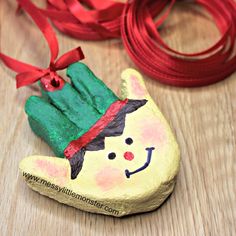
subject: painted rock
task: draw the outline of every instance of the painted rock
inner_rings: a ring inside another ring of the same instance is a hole
[[[30,125],[34,132],[48,143],[52,148],[57,157],[40,156],[30,156],[23,159],[20,163],[20,170],[28,186],[40,193],[65,204],[90,212],[98,213],[120,217],[125,215],[154,210],[161,205],[173,190],[179,168],[180,155],[177,143],[167,122],[147,91],[141,75],[133,69],[127,69],[122,73],[121,98],[119,98],[110,90],[82,63],[77,63],[68,68],[68,75],[73,83],[64,85],[63,89],[51,92],[42,87],[42,97],[30,97],[26,104],[26,112],[29,118]]]

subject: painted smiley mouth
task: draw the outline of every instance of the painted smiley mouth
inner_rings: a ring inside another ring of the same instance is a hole
[[[125,174],[127,178],[130,178],[130,176],[139,172],[147,168],[149,165],[150,164],[153,150],[155,150],[155,148],[153,147],[148,147],[150,148],[146,148],[147,152],[147,159],[143,166],[139,168],[134,171],[130,172],[127,168],[125,171]]]

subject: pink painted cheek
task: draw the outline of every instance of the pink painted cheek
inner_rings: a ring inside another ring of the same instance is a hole
[[[51,177],[66,177],[67,175],[67,168],[61,166],[57,166],[49,161],[47,160],[36,160],[35,163],[37,168],[38,168],[42,171],[49,175]]]
[[[95,179],[97,184],[103,191],[107,191],[121,184],[124,180],[124,174],[121,169],[114,168],[110,166],[107,166],[102,169],[95,175]]]
[[[141,128],[141,138],[143,143],[149,145],[162,144],[164,143],[166,139],[166,135],[165,130],[163,126],[158,120],[154,119],[150,119],[150,120],[141,122],[142,124],[140,128]]]
[[[146,94],[146,92],[143,87],[139,84],[138,80],[135,76],[131,76],[130,78],[131,82],[131,86],[134,94],[135,94],[139,97],[144,97]]]

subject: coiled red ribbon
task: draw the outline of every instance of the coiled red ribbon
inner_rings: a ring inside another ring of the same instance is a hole
[[[94,40],[100,40],[121,37],[125,48],[131,58],[141,70],[151,77],[163,83],[176,86],[191,87],[207,85],[220,81],[232,74],[236,69],[236,55],[235,50],[236,28],[236,4],[234,0],[200,0],[190,1],[202,6],[212,15],[222,35],[221,39],[214,45],[205,51],[198,53],[187,54],[178,52],[168,47],[162,39],[157,29],[164,21],[168,16],[171,9],[178,0],[133,0],[126,3],[115,2],[110,0],[47,0],[47,9],[38,9],[46,16],[51,19],[57,28],[66,34],[79,39]],[[165,13],[155,22],[153,19],[157,16],[167,7],[168,7]],[[84,4],[90,8],[85,9]],[[54,60],[51,65],[55,65]],[[51,70],[49,66],[48,70]]]
[[[205,51],[198,53],[187,54],[178,52],[172,49],[165,44],[157,30],[168,16],[171,8],[178,0],[135,0],[124,3],[116,2],[109,0],[48,0],[47,9],[41,9],[42,13],[51,19],[57,28],[66,34],[80,39],[97,40],[112,38],[116,38],[121,36],[126,50],[131,58],[139,68],[151,77],[163,83],[176,86],[190,87],[208,85],[224,79],[236,70],[235,40],[236,36],[236,3],[232,0],[200,0],[190,1],[204,7],[213,17],[222,35],[221,39],[214,45]],[[155,22],[153,19],[161,14],[167,5],[168,7],[165,13]],[[85,9],[83,4],[86,4],[90,9]]]
[[[56,71],[61,70],[67,68],[71,64],[76,62],[84,58],[81,48],[79,47],[68,52],[63,55],[58,59],[57,58],[59,50],[58,43],[56,36],[51,26],[46,19],[44,15],[28,0],[18,0],[20,5],[32,18],[36,24],[43,34],[47,42],[50,49],[51,55],[50,63],[49,67],[45,69],[33,66],[14,59],[0,52],[0,58],[9,68],[18,73],[16,76],[16,80],[17,88],[31,84],[41,79],[42,83],[47,90],[52,91],[60,88],[63,86],[64,82],[56,72]]]
[[[132,59],[145,73],[163,83],[176,86],[193,87],[207,85],[217,82],[224,79],[236,71],[236,56],[235,51],[236,29],[236,3],[232,0],[226,0],[222,1],[216,0],[196,0],[195,3],[201,5],[206,8],[213,17],[222,35],[221,39],[214,45],[210,48],[200,53],[187,54],[178,52],[167,46],[162,40],[160,35],[156,29],[163,21],[168,14],[176,0],[172,0],[166,15],[156,22],[153,21],[152,16],[147,6],[147,0],[140,0],[126,6],[124,12],[124,23],[121,27],[122,37],[125,48]],[[157,15],[162,10],[161,8]]]

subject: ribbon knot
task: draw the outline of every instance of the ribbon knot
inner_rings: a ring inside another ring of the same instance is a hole
[[[44,90],[48,91],[52,91],[60,89],[63,87],[65,82],[64,81],[57,73],[57,72],[53,70],[55,69],[51,70],[53,69],[49,67],[48,69],[44,70],[45,74],[40,78],[41,84],[41,85],[44,89]]]
[[[83,52],[82,51],[80,47],[77,48],[72,50],[66,53],[59,58],[56,62],[57,63],[51,62],[48,68],[44,69],[40,68],[27,64],[21,62],[7,56],[1,53],[0,52],[0,57],[5,64],[10,68],[19,73],[16,76],[16,84],[17,88],[21,88],[20,87],[29,85],[36,82],[36,81],[41,80],[41,83],[42,81],[45,88],[46,89],[50,89],[50,90],[54,89],[51,86],[52,84],[55,90],[55,87],[60,88],[59,83],[62,85],[64,84],[63,80],[57,73],[58,70],[62,70],[66,68],[70,65],[84,58]]]
[[[46,70],[49,70],[49,72],[55,72],[56,70],[55,64],[51,62],[49,68]]]

